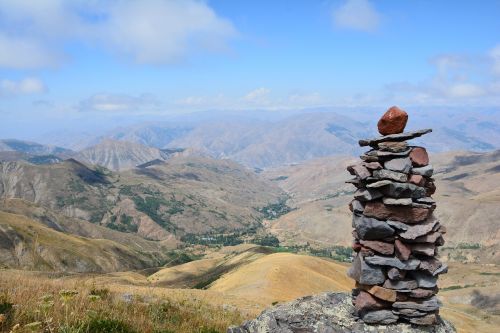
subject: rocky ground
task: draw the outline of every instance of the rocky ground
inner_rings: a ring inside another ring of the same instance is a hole
[[[245,322],[242,326],[228,328],[228,333],[319,333],[346,333],[350,332],[363,333],[373,332],[398,333],[451,333],[456,331],[452,324],[442,319],[434,326],[417,326],[406,323],[373,326],[366,324],[354,315],[355,311],[352,301],[352,297],[346,293],[325,293],[318,295],[304,297],[266,310],[255,319]]]

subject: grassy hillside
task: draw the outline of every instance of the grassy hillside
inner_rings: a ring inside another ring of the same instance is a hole
[[[0,331],[7,331],[16,326],[15,332],[23,333],[34,332],[50,332],[93,333],[97,332],[122,333],[223,333],[229,325],[240,323],[242,318],[239,312],[219,304],[211,304],[194,293],[190,294],[182,291],[172,291],[130,286],[124,287],[111,284],[105,287],[96,285],[91,277],[70,278],[66,277],[49,277],[41,274],[18,271],[0,271]]]
[[[15,214],[0,211],[0,263],[1,267],[19,268],[33,270],[65,271],[80,272],[106,272],[138,269],[161,266],[175,258],[178,253],[160,245],[155,246],[151,245],[141,249],[140,243],[122,244],[109,239],[95,239],[77,236],[57,231],[27,217]]]
[[[211,283],[217,280],[224,274],[261,258],[273,252],[270,248],[248,244],[243,244],[236,246],[228,247],[221,251],[209,254],[202,259],[176,266],[162,269],[148,277],[148,281],[157,286],[176,288],[193,288],[202,289],[211,285]]]
[[[176,157],[167,163],[159,162],[121,173],[115,173],[101,167],[90,167],[71,159],[63,162],[51,165],[35,165],[23,162],[0,162],[0,198],[19,198],[50,209],[70,217],[78,218],[116,230],[131,233],[136,233],[144,238],[156,240],[166,240],[192,234],[213,234],[243,230],[260,225],[264,215],[259,209],[280,200],[283,194],[281,190],[273,184],[260,179],[258,176],[237,164],[229,161],[190,157]]]
[[[129,330],[124,332],[225,332],[228,326],[256,316],[262,310],[278,302],[285,302],[301,296],[328,291],[349,291],[353,282],[346,276],[347,264],[308,256],[285,253],[264,254],[226,271],[206,289],[176,289],[159,285],[152,277],[132,272],[101,274],[60,274],[5,270],[0,271],[0,303],[18,305],[8,315],[7,325],[36,323],[42,327],[62,328],[95,325],[96,317],[102,325],[121,325]],[[500,270],[496,266],[451,263],[449,273],[439,280],[440,296],[444,303],[441,313],[456,326],[460,333],[476,332],[481,333],[494,332],[500,323],[500,318],[495,296],[500,292]],[[221,248],[221,252],[212,254],[226,256],[231,260],[239,262],[245,252],[251,253],[256,247]],[[79,293],[66,301],[63,290],[75,290]],[[195,265],[202,268],[204,260],[199,260]],[[190,280],[189,275],[185,275],[186,282]],[[74,312],[71,316],[64,315]]]

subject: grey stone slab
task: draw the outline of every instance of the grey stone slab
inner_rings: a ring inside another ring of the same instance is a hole
[[[370,188],[367,188],[363,189],[358,189],[354,194],[354,198],[361,201],[370,201],[375,200],[382,197],[382,193],[379,191],[375,189]]]
[[[375,256],[366,257],[365,260],[368,264],[383,266],[388,266],[393,267],[404,270],[414,270],[420,265],[420,261],[417,259],[410,259],[405,261],[401,261],[401,260],[395,257],[384,256],[374,255]]]
[[[408,174],[412,168],[412,164],[411,160],[407,157],[405,158],[395,158],[385,162],[384,164],[384,168],[387,169],[398,172],[400,172]]]
[[[426,165],[428,166],[417,168],[412,168],[411,170],[412,174],[421,175],[421,176],[430,177],[434,174],[433,173],[434,170],[432,165]]]
[[[355,258],[352,264],[347,273],[347,275],[362,284],[373,285],[379,284],[385,282],[385,275],[382,268],[377,266],[371,265],[365,261],[362,255],[358,254]]]
[[[435,311],[439,309],[439,302],[436,296],[433,296],[427,300],[419,301],[397,302],[393,303],[393,308],[396,309],[412,309],[420,311],[429,312]]]
[[[358,235],[361,239],[368,240],[379,240],[393,235],[395,231],[387,222],[363,216],[359,216],[355,214],[353,216],[353,225]]]
[[[389,205],[408,206],[412,206],[413,201],[412,200],[411,198],[402,198],[396,199],[398,198],[383,197],[382,200],[385,205]]]
[[[437,286],[437,281],[438,277],[421,271],[413,271],[412,273],[411,271],[411,276],[416,280],[419,288],[433,288]]]
[[[387,135],[372,139],[367,139],[359,140],[359,145],[363,147],[364,146],[375,146],[379,143],[384,142],[393,141],[397,142],[404,141],[419,137],[428,133],[432,132],[432,129],[424,129],[420,130],[411,132],[407,132],[396,134]]]
[[[437,219],[432,216],[422,223],[417,224],[409,225],[408,226],[404,232],[399,233],[399,236],[407,240],[413,240],[417,238],[425,235],[432,232],[434,227],[440,222]]]
[[[372,173],[374,178],[382,179],[386,179],[395,181],[400,182],[407,182],[408,178],[408,175],[404,173],[394,171],[385,169],[378,169],[380,170],[376,170]]]
[[[362,317],[362,319],[365,323],[372,324],[384,324],[384,325],[396,323],[399,318],[398,316],[394,314],[391,310],[376,310],[378,311],[373,311],[365,313]]]

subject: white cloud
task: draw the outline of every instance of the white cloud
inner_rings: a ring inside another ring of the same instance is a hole
[[[101,42],[109,45],[118,52],[132,56],[137,62],[158,64],[176,61],[184,57],[187,53],[199,49],[217,51],[226,49],[226,39],[235,35],[235,30],[230,22],[218,17],[214,11],[205,3],[197,1],[173,1],[151,0],[146,2],[142,1],[132,1],[124,3],[116,3],[108,9],[109,18],[98,27],[101,32]]]
[[[500,87],[500,81],[498,77],[500,73],[500,45],[483,54],[449,54],[437,56],[431,59],[429,63],[435,67],[435,74],[427,79],[417,83],[405,82],[394,83],[386,86],[392,98],[405,98],[410,101],[420,104],[460,105],[465,103],[473,105],[500,105],[499,91]]]
[[[469,83],[466,82],[464,83],[453,84],[448,87],[447,92],[448,96],[453,97],[459,98],[476,97],[481,96],[485,94],[485,90],[477,84]]]
[[[79,111],[86,112],[92,111],[97,112],[135,112],[139,113],[145,111],[152,110],[156,110],[160,104],[154,96],[147,94],[143,94],[139,96],[135,96],[123,94],[108,94],[103,93],[99,94],[96,94],[86,99],[81,101],[77,107]]]
[[[269,101],[269,96],[271,92],[271,90],[267,88],[263,87],[261,87],[247,93],[243,98],[245,101],[256,104],[267,104]]]
[[[35,39],[19,38],[14,38],[4,35],[0,31],[0,67],[19,69],[27,69],[43,67],[53,67],[64,58]]]
[[[333,20],[335,25],[341,28],[370,32],[374,31],[379,27],[381,18],[380,15],[369,0],[347,0],[343,5],[333,10]]]
[[[46,87],[44,83],[40,79],[36,78],[29,77],[17,81],[4,79],[0,81],[0,95],[5,96],[25,95],[42,93],[46,91]]]
[[[99,47],[139,63],[154,64],[168,64],[183,60],[193,54],[200,51],[219,52],[228,50],[227,41],[237,34],[231,22],[218,16],[205,1],[193,0],[175,1],[169,0],[153,0],[143,1],[133,0],[100,2],[96,1],[46,0],[5,0],[0,3],[0,66],[10,68],[33,68],[53,66],[61,63],[65,55],[64,51],[65,43],[76,41]]]

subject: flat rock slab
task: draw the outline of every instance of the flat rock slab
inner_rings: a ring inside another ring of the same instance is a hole
[[[420,311],[427,312],[435,311],[439,309],[439,304],[438,300],[436,296],[432,296],[432,297],[426,300],[420,301],[400,302],[396,302],[392,304],[393,308],[398,309],[412,309]]]
[[[389,237],[393,235],[395,230],[390,226],[387,222],[364,216],[359,216],[355,214],[353,216],[353,225],[360,239],[367,240],[374,240],[383,239]]]
[[[379,241],[367,240],[360,240],[360,243],[364,246],[369,248],[379,253],[387,255],[392,255],[394,252],[394,244],[392,243],[388,243]]]
[[[420,264],[420,260],[416,259],[411,259],[404,261],[402,261],[395,257],[390,257],[374,255],[375,256],[366,257],[365,260],[369,264],[381,266],[388,266],[393,267],[404,270],[415,270]]]
[[[408,146],[407,142],[401,141],[403,142],[382,142],[377,145],[377,148],[383,151],[397,152],[401,152],[407,150]]]
[[[377,310],[379,311],[374,311],[366,313],[366,314],[361,317],[364,322],[370,324],[382,324],[384,325],[396,323],[398,321],[399,317],[391,311],[389,310]]]
[[[409,173],[411,169],[412,165],[411,160],[408,158],[395,158],[384,163],[385,168],[393,171],[405,173]]]
[[[363,147],[364,146],[375,146],[380,143],[390,141],[397,142],[404,141],[419,137],[428,133],[432,132],[432,129],[425,129],[411,132],[407,132],[396,134],[392,134],[372,139],[367,139],[359,140],[359,145]]]
[[[413,168],[411,171],[413,174],[427,177],[431,177],[433,174],[434,170],[432,165],[428,165],[423,167],[417,168]]]
[[[419,237],[426,235],[432,232],[434,228],[438,225],[439,221],[432,216],[429,219],[422,223],[413,225],[407,227],[407,229],[400,233],[399,236],[407,240],[414,240]],[[391,225],[391,223],[387,224]]]
[[[375,170],[373,173],[373,177],[379,179],[384,179],[393,180],[399,182],[407,182],[408,178],[408,175],[404,173],[389,170],[385,169],[378,169],[380,170]]]
[[[400,198],[402,197],[419,199],[425,197],[427,194],[426,188],[417,186],[411,183],[404,183],[396,182],[387,179],[383,179],[370,184],[366,185],[367,189],[376,190],[380,191],[384,194],[390,197],[395,198]]]
[[[426,220],[432,212],[432,209],[415,207],[399,206],[390,205],[386,205],[382,202],[376,201],[371,201],[366,204],[363,213],[365,216],[370,217],[381,220],[393,220],[410,224],[415,224]]]
[[[402,322],[381,326],[365,324],[360,319],[353,315],[355,311],[351,295],[344,293],[326,293],[317,295],[304,297],[288,303],[278,305],[262,312],[256,319],[248,321],[238,327],[232,327],[228,329],[228,333],[325,333],[404,333],[457,333],[452,324],[438,317],[436,325],[428,326],[416,326]]]
[[[361,189],[357,190],[354,194],[354,198],[360,201],[368,201],[375,200],[383,196],[381,192],[375,189],[371,189],[367,188],[365,189]]]

